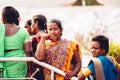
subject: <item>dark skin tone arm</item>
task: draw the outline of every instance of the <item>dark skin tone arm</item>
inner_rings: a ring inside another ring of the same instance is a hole
[[[31,41],[26,41],[24,44],[24,50],[26,54],[27,57],[31,57],[32,53]]]
[[[66,72],[65,79],[69,79],[73,77],[73,76],[77,76],[75,75],[80,71],[81,67],[81,61],[80,56],[78,51],[74,51],[73,59],[74,63],[71,62],[72,65],[74,65],[74,69]]]
[[[28,41],[24,43],[24,49],[27,57],[33,57],[32,54],[31,41]],[[32,67],[30,66],[32,66],[31,62],[27,62],[28,67],[28,71],[26,76],[29,77],[32,75],[32,70],[31,72]]]
[[[47,39],[43,36],[41,36],[41,39],[39,43],[38,44],[35,54],[35,56],[38,60],[43,61],[44,61],[45,57],[45,39]]]

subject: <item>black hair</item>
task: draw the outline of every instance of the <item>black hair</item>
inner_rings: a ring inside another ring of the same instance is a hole
[[[31,23],[31,19],[27,20],[26,22],[30,27],[32,23],[32,21]]]
[[[42,30],[46,32],[47,32],[47,20],[45,16],[41,14],[33,16],[33,20],[35,23],[38,22],[38,29]]]
[[[64,29],[62,27],[62,24],[60,20],[58,19],[52,19],[51,18],[50,23],[56,23],[60,29]]]
[[[11,23],[9,24],[14,23],[16,23],[14,24],[19,25],[18,17],[20,17],[19,13],[14,7],[10,6],[7,6],[3,8],[2,11],[2,18],[5,20],[4,23]]]
[[[102,35],[98,35],[94,37],[93,36],[92,41],[95,41],[99,42],[100,46],[100,48],[105,49],[106,53],[108,53],[109,49],[109,40],[106,36]]]

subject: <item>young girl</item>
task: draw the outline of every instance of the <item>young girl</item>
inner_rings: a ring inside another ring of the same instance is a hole
[[[118,70],[120,73],[120,69],[119,64],[117,64],[114,58],[107,57],[107,55],[109,48],[109,39],[103,35],[99,35],[92,38],[91,46],[91,50],[92,56],[98,59],[98,61],[100,61],[102,68],[102,69],[98,68],[100,69],[96,69],[100,66],[96,67],[95,66],[95,65],[93,61],[91,60],[87,68],[88,69],[85,69],[82,73],[81,71],[78,75],[79,80],[83,80],[90,75],[93,75],[96,80],[98,79],[98,80],[118,80]],[[98,78],[100,75],[103,75],[104,77],[104,79],[101,78],[103,77],[99,77],[102,79],[99,79]],[[100,71],[103,69],[103,73],[100,74]],[[101,70],[97,73],[96,71],[96,70]],[[98,74],[98,76],[97,78],[97,74]]]

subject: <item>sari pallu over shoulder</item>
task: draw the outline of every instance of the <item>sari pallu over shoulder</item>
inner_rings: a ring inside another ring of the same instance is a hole
[[[74,50],[78,50],[78,52],[80,52],[79,49],[80,51],[78,44],[75,43],[65,39],[59,42],[53,43],[46,43],[46,58],[45,62],[62,70],[62,71],[66,71],[70,70],[70,68],[72,57],[74,53]],[[50,71],[49,71],[45,69],[44,70],[45,76],[45,80],[50,80]],[[64,80],[64,77],[58,74],[55,74],[55,80]]]

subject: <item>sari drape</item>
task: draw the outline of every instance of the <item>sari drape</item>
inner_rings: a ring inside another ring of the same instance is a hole
[[[5,58],[10,57],[26,57],[26,55],[24,49],[24,44],[27,39],[29,39],[29,35],[26,29],[22,27],[21,26],[17,33],[11,36],[5,36],[5,45],[4,43],[5,47],[4,45],[5,50],[17,49],[9,52],[5,52],[4,56]],[[23,62],[17,61],[12,62],[6,61],[5,63],[4,61],[4,66],[6,70],[7,78],[25,78],[27,73],[27,62]]]
[[[50,43],[46,43],[46,50],[45,55],[46,57],[45,62],[63,71],[67,71],[70,70],[71,61],[74,53],[74,50],[78,50],[78,51],[80,54],[81,57],[81,53],[79,44],[77,44],[71,41],[67,40],[64,39],[64,40],[58,42]],[[44,69],[45,79],[46,80],[50,80],[51,79],[51,75],[49,74],[51,74],[50,70],[46,69]],[[58,74],[55,74],[54,79],[57,80],[64,80],[64,77]]]
[[[106,56],[98,56],[97,58],[100,60],[102,65],[105,78],[105,80],[119,80],[117,79],[118,77],[118,73],[117,68],[114,64],[114,63],[109,60]],[[92,72],[93,75],[96,76],[94,64],[91,60],[88,66],[88,67]],[[101,73],[101,75],[102,75],[102,74]]]

